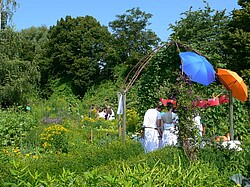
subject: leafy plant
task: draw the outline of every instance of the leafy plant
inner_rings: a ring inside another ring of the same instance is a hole
[[[61,125],[54,125],[44,129],[44,131],[40,136],[41,141],[42,139],[42,145],[44,149],[58,152],[67,153],[68,151],[68,146],[67,133],[70,131]]]
[[[26,137],[29,131],[33,129],[36,126],[37,120],[33,118],[33,116],[28,113],[25,113],[23,110],[19,109],[15,110],[15,108],[11,109],[5,110],[0,110],[1,116],[2,116],[0,120],[0,129],[1,145],[6,145],[4,146],[13,145],[20,146],[23,144]]]
[[[127,109],[126,114],[127,115],[126,118],[127,122],[126,120],[126,130],[129,132],[138,132],[140,131],[142,126],[141,122],[142,120],[138,114],[135,109]]]

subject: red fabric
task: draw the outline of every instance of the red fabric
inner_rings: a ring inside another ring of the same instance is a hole
[[[198,103],[198,107],[203,108],[207,107],[207,101],[205,100],[200,101],[199,99]]]
[[[194,101],[192,102],[192,106],[201,108],[205,108],[209,106],[218,106],[219,104],[228,103],[229,101],[229,96],[227,95],[223,95],[218,98],[217,97],[215,98],[211,98],[207,100],[202,100]],[[160,103],[161,101],[164,106],[168,105],[166,104],[168,103],[172,103],[176,108],[176,100],[170,99],[166,99],[160,98]]]
[[[228,103],[229,101],[229,96],[227,95],[224,95],[220,96],[219,100],[220,104]]]
[[[207,105],[208,104],[210,106],[216,106],[220,104],[219,102],[219,98],[215,97],[215,98],[208,99]]]
[[[176,100],[166,99],[160,98],[160,100],[165,107],[167,104],[168,103],[172,103],[175,107],[176,103]]]

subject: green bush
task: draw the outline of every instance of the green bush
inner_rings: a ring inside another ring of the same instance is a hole
[[[55,112],[46,113],[46,107],[55,105],[54,101],[60,101],[55,99],[33,106],[29,112],[23,112],[11,110],[7,111],[1,111],[5,119],[1,120],[11,126],[13,121],[13,128],[16,124],[15,132],[20,132],[18,124],[24,121],[24,125],[26,130],[24,135],[16,139],[15,143],[11,146],[6,145],[1,147],[0,160],[0,184],[31,186],[97,186],[176,186],[215,186],[233,186],[229,178],[233,174],[237,172],[241,173],[245,176],[249,176],[250,166],[250,152],[249,139],[245,138],[243,152],[235,152],[215,147],[209,147],[199,150],[197,156],[198,160],[192,162],[186,153],[182,148],[174,147],[165,147],[160,150],[145,154],[141,143],[135,141],[127,138],[126,142],[119,140],[117,126],[119,121],[115,120],[111,121],[93,118],[74,116],[73,113],[77,114],[78,109],[70,113],[67,106],[69,106],[67,102],[62,102],[56,103],[59,110]],[[133,131],[137,129],[136,125],[140,125],[140,120],[137,114],[132,111],[127,113],[128,117],[128,127]],[[52,127],[57,127],[52,123],[43,123],[42,119],[46,116],[56,119],[63,113],[62,120],[56,125],[67,129],[67,131],[57,131],[56,129],[46,130]],[[51,148],[48,152],[42,145],[46,139],[40,139],[39,134],[44,134],[50,140]]]
[[[199,150],[198,156],[201,162],[205,163],[209,163],[214,166],[218,168],[222,175],[223,174],[230,176],[234,175],[232,174],[240,173],[244,175],[247,175],[249,164],[249,151],[246,146],[242,151],[238,151],[227,149],[217,144],[215,146],[207,147]]]
[[[183,154],[183,151],[177,148],[168,148],[157,151],[151,154],[135,154],[135,145],[132,141],[128,147],[124,142],[116,142],[116,143],[108,147],[108,151],[104,152],[105,149],[99,150],[103,154],[98,154],[96,150],[93,150],[92,154],[83,152],[84,156],[75,161],[71,158],[69,160],[67,155],[52,155],[46,158],[36,159],[27,158],[24,160],[15,161],[8,164],[8,176],[2,179],[2,184],[9,185],[38,186],[44,185],[47,186],[191,186],[202,186],[206,187],[215,186],[232,186],[232,182],[228,179],[228,175],[224,175],[214,164],[209,163],[205,163],[201,161],[191,162],[187,162],[186,158]],[[87,157],[84,161],[93,166],[86,170],[84,168],[83,162],[78,162]],[[118,145],[123,148],[119,151]],[[77,155],[73,158],[77,158],[81,155]],[[114,148],[118,149],[111,152]],[[128,149],[131,151],[126,151]]]
[[[44,129],[44,132],[41,134],[40,135],[41,142],[44,149],[51,151],[66,153],[68,152],[68,144],[67,133],[70,131],[61,125],[55,124]]]
[[[26,113],[26,112],[20,109],[9,109],[7,110],[0,110],[0,116],[1,114],[0,123],[0,131],[1,145],[3,146],[7,146],[11,145],[20,146],[27,135],[29,131],[36,127],[37,123],[37,119],[34,118],[30,113]]]
[[[127,109],[126,114],[126,131],[134,133],[135,132],[140,132],[140,131],[142,127],[142,120],[139,115],[136,111],[137,110],[131,109]]]

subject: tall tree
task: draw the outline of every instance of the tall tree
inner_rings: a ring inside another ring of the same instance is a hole
[[[232,20],[231,20],[227,30],[229,30],[227,34],[224,38],[225,52],[229,57],[229,63],[230,61],[228,68],[229,68],[235,71],[240,74],[244,77],[247,84],[250,85],[250,1],[240,1],[239,3],[242,7],[243,8],[237,10],[237,9],[232,12]]]
[[[48,29],[46,26],[43,26],[39,27],[31,27],[27,29],[24,29],[19,32],[21,45],[21,48],[19,52],[19,57],[21,60],[30,61],[36,60],[40,54],[41,50],[44,50],[44,45],[47,41],[47,37]]]
[[[225,14],[225,10],[221,11],[216,11],[211,8],[208,3],[205,2],[205,6],[204,9],[199,9],[193,12],[192,7],[187,11],[181,14],[185,17],[183,17],[173,25],[172,23],[169,27],[173,30],[173,34],[170,35],[171,40],[178,41],[182,43],[186,44],[197,50],[205,55],[206,57],[211,58],[211,63],[219,67],[225,67],[225,61],[222,48],[222,42],[221,38],[224,36],[227,31],[226,29],[229,19]]]
[[[48,34],[48,38],[47,55],[49,59],[49,71],[51,76],[50,79],[54,80],[59,78],[64,82],[70,82],[74,89],[76,94],[83,95],[88,88],[99,81],[99,76],[103,67],[100,67],[100,62],[104,59],[109,46],[110,41],[112,37],[108,30],[108,28],[104,26],[101,26],[99,22],[94,18],[90,16],[81,17],[73,18],[67,15],[65,19],[62,18],[58,21],[56,26],[52,26],[49,30]]]
[[[17,2],[14,0],[0,0],[0,29],[5,29],[7,25],[8,21],[11,21],[13,14],[13,13],[16,9],[17,5]]]
[[[243,7],[247,4],[245,3],[249,3],[250,1],[250,0],[238,0],[238,4]]]
[[[0,58],[0,83],[1,81],[0,88],[0,103],[1,107],[6,107],[14,105],[22,105],[26,104],[26,100],[29,95],[35,93],[38,87],[38,83],[40,79],[40,73],[36,64],[25,61],[16,60],[9,60],[5,58]]]
[[[134,8],[130,10],[127,10],[125,14],[115,16],[117,19],[109,23],[109,25],[113,32],[114,38],[115,36],[114,44],[116,50],[117,58],[117,64],[125,64],[131,66],[135,65],[141,58],[149,52],[152,48],[157,46],[160,40],[154,32],[147,27],[150,25],[149,20],[152,16],[152,14],[141,11],[139,8]]]
[[[3,30],[0,30],[0,58],[15,59],[19,57],[19,52],[21,48],[21,44],[20,40],[19,33],[15,32],[12,28],[7,28]]]

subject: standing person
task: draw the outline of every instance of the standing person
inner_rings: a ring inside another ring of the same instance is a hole
[[[162,115],[163,126],[163,130],[162,143],[163,147],[167,146],[168,145],[176,145],[178,137],[177,136],[178,132],[177,130],[176,123],[178,123],[178,115],[174,112],[173,111],[173,104],[171,103],[167,103],[167,110],[169,110]]]
[[[102,108],[101,106],[98,111],[98,118],[105,118],[106,113]]]
[[[108,117],[107,108],[107,107],[104,107],[103,111],[104,113],[104,117],[106,121]]]
[[[162,104],[158,104],[155,109],[148,109],[145,114],[144,117],[143,125],[144,131],[144,144],[145,152],[147,153],[155,150],[159,148],[160,138],[162,137],[162,133],[160,129],[161,127],[161,112],[163,108],[163,106]]]
[[[196,128],[198,132],[197,134],[199,135],[197,136],[201,138],[205,133],[205,128],[202,123],[201,117],[200,116],[198,112],[192,120],[194,125],[194,128]]]
[[[107,120],[114,120],[115,118],[115,114],[113,110],[109,105],[107,108]]]

